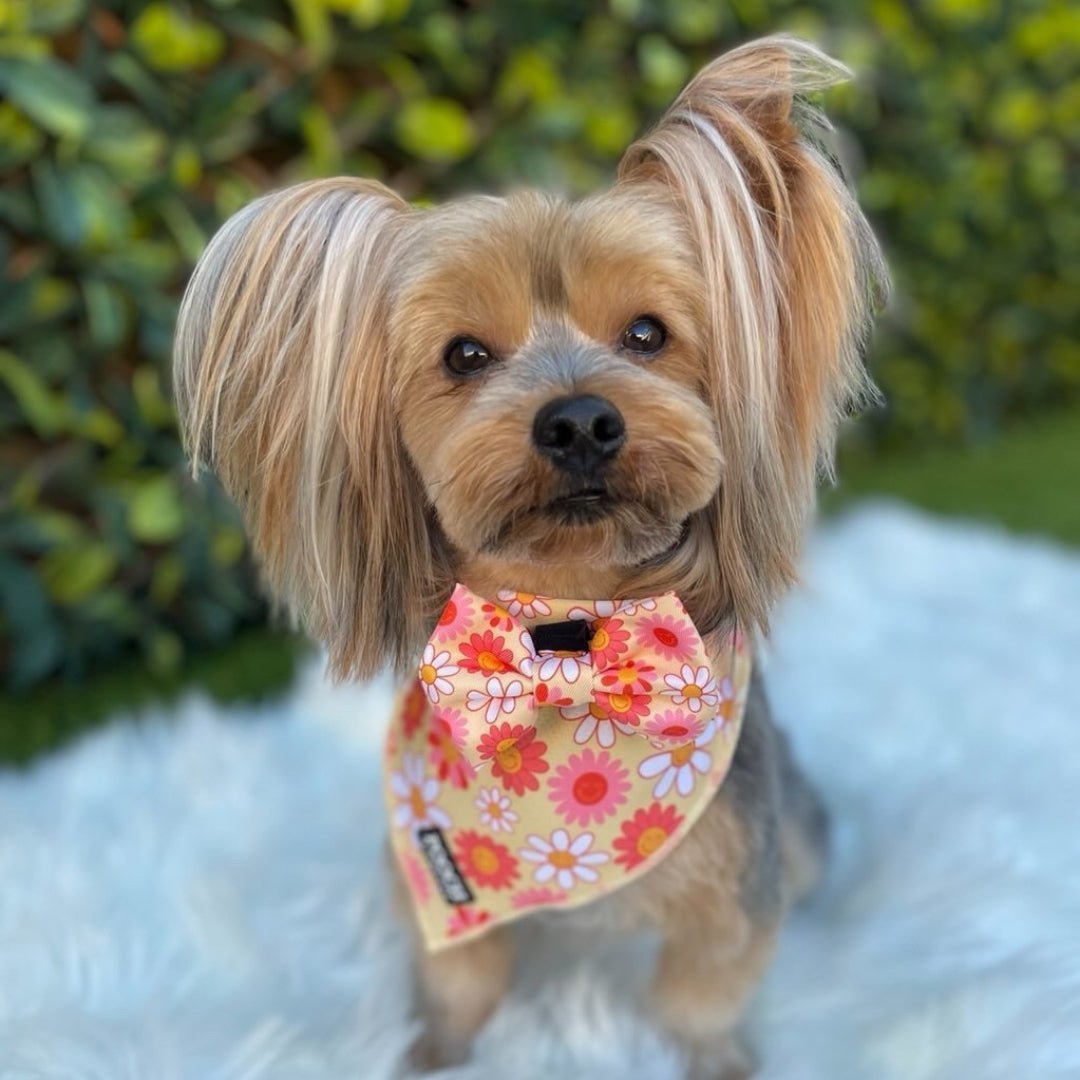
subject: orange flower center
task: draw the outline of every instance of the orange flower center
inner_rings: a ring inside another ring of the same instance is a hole
[[[683,687],[681,692],[685,698],[700,698],[702,694],[702,688],[695,684],[688,684]]]
[[[598,627],[594,633],[590,644],[590,648],[595,651],[600,651],[604,649],[609,645],[611,638],[607,630],[603,627]]]
[[[426,684],[430,685],[434,683],[438,677],[436,668],[430,664],[425,664],[421,666],[419,674],[422,681]]]
[[[676,634],[664,627],[655,627],[652,634],[659,643],[667,647],[675,647],[679,640]]]
[[[486,809],[489,816],[494,819],[501,819],[503,813],[501,805],[493,802],[488,804]]]
[[[601,773],[593,771],[580,774],[575,780],[572,786],[573,796],[576,802],[586,805],[594,805],[604,798],[608,791],[608,781]]]
[[[496,760],[504,772],[512,774],[521,770],[523,763],[523,758],[514,738],[509,738],[500,741],[496,747]]]
[[[445,762],[449,765],[456,763],[460,756],[460,752],[458,746],[450,735],[442,734],[438,738],[440,752]]]
[[[447,604],[439,620],[439,625],[444,626],[449,625],[457,617],[457,606],[451,599]]]
[[[720,703],[718,710],[718,713],[726,720],[731,719],[734,711],[735,700],[730,698]]]
[[[480,844],[473,848],[471,854],[471,861],[473,866],[479,873],[489,875],[496,873],[499,869],[500,863],[498,856],[489,845]]]
[[[624,713],[630,710],[632,703],[632,699],[629,695],[623,694],[613,694],[609,696],[609,703],[613,711],[620,713]]]
[[[477,664],[484,670],[490,672],[500,671],[504,665],[492,650],[483,650],[477,654]]]
[[[686,726],[675,724],[677,725],[670,725],[662,729],[661,735],[666,738],[677,738],[684,737],[689,734],[689,730]]]
[[[409,801],[412,812],[416,819],[423,819],[426,815],[427,806],[418,786],[412,786],[410,790]]]
[[[518,602],[525,605],[529,605],[536,599],[536,595],[522,592],[516,592],[515,597]]]
[[[572,868],[576,862],[576,858],[568,851],[555,850],[551,852],[548,857],[550,863],[560,870]]]
[[[671,752],[673,764],[678,767],[685,765],[691,758],[695,750],[695,744],[692,742],[687,742],[674,748]]]
[[[622,682],[628,685],[634,683],[637,677],[637,672],[633,667],[625,666],[618,670],[617,678]]]
[[[668,837],[667,831],[662,826],[654,825],[643,830],[636,840],[636,851],[643,858],[650,856],[662,846]]]

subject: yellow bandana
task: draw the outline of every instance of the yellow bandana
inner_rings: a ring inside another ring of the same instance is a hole
[[[539,908],[577,907],[612,891],[655,866],[693,825],[725,778],[737,741],[750,678],[751,656],[737,631],[711,656],[675,594],[626,601],[568,601],[504,591],[491,603],[458,584],[422,657],[418,679],[403,694],[386,742],[385,790],[393,844],[429,950],[460,942]]]

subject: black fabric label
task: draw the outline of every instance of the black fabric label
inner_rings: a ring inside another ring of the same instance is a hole
[[[417,837],[421,851],[426,860],[446,902],[456,906],[472,902],[474,898],[449,849],[441,830],[433,826],[418,829]]]
[[[553,652],[588,653],[593,630],[586,620],[569,620],[561,622],[536,625],[531,631],[533,642],[537,652]]]

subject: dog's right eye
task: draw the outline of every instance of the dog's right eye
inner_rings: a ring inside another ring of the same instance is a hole
[[[444,353],[443,362],[447,369],[455,376],[466,377],[477,374],[487,367],[494,359],[492,353],[481,343],[471,338],[457,338],[450,342]]]

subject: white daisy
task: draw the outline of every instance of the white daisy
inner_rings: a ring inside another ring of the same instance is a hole
[[[712,740],[716,727],[715,721],[710,720],[697,738],[644,759],[638,767],[639,775],[646,779],[658,778],[653,790],[653,798],[663,798],[674,786],[679,795],[688,796],[693,790],[696,780],[696,774],[706,774],[712,766],[712,756],[705,748]]]
[[[619,603],[618,612],[628,616],[633,616],[639,611],[654,611],[657,607],[657,602],[655,598],[642,598],[625,600]]]
[[[619,602],[608,600],[598,600],[593,602],[590,608],[579,606],[572,607],[567,614],[567,619],[582,619],[590,621],[599,618],[607,618],[614,614],[619,607]]]
[[[721,699],[715,681],[706,665],[699,666],[696,670],[689,664],[683,664],[679,675],[668,674],[663,678],[667,687],[662,693],[671,697],[676,705],[684,706],[694,713],[700,712],[703,706],[717,706]]]
[[[450,662],[450,651],[436,652],[435,645],[429,642],[424,651],[419,669],[419,677],[426,695],[433,704],[437,704],[441,696],[453,693],[453,685],[449,677],[458,674],[460,667]]]
[[[547,654],[540,659],[536,672],[536,676],[543,681],[549,682],[558,677],[568,684],[576,683],[586,665],[582,657],[571,655]]]
[[[479,809],[481,823],[493,831],[511,833],[519,815],[513,810],[510,797],[496,787],[480,789],[474,804]]]
[[[600,746],[606,749],[614,745],[617,732],[632,734],[635,729],[609,717],[593,704],[583,704],[561,708],[560,715],[567,720],[580,720],[575,730],[574,738],[576,743],[585,744],[595,736]]]
[[[510,680],[505,687],[497,676],[491,676],[487,681],[483,690],[474,689],[469,691],[466,698],[466,707],[473,712],[483,711],[486,722],[490,724],[495,722],[501,713],[511,714],[515,710],[518,700],[525,695],[525,687],[523,681],[516,679]]]
[[[424,760],[421,754],[407,752],[403,754],[401,771],[392,772],[390,779],[391,791],[399,801],[392,814],[392,820],[395,827],[413,830],[426,826],[437,826],[444,829],[451,827],[451,819],[436,803],[440,788],[439,782],[426,774]]]
[[[531,619],[551,614],[551,608],[542,598],[533,594],[508,590],[501,590],[497,593],[497,597],[504,606],[511,616],[520,616]]]
[[[600,876],[593,867],[608,862],[608,853],[589,851],[594,839],[593,833],[583,832],[572,841],[567,830],[559,828],[552,833],[549,841],[535,834],[527,836],[528,847],[518,850],[522,859],[535,864],[534,881],[539,884],[544,884],[554,879],[560,888],[567,892],[580,881],[591,883],[597,881]]]

